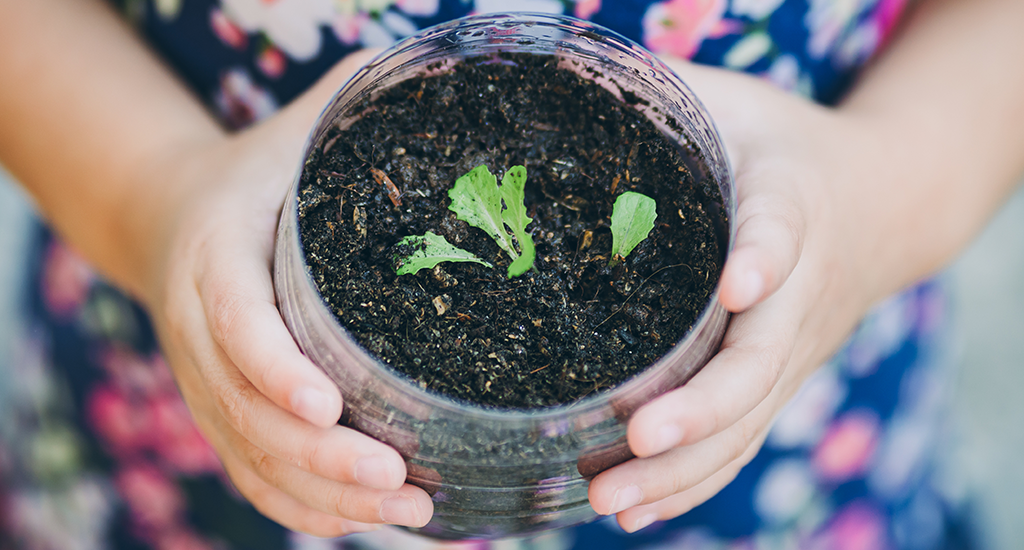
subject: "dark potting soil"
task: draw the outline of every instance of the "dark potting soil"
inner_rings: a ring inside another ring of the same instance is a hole
[[[332,311],[357,342],[387,365],[424,387],[459,400],[495,407],[525,409],[565,404],[614,387],[655,362],[687,333],[709,300],[719,276],[723,254],[716,227],[723,227],[720,192],[695,159],[667,140],[646,117],[602,87],[560,67],[553,56],[511,54],[499,58],[472,58],[456,65],[450,73],[405,81],[355,108],[362,114],[348,129],[331,129],[307,159],[299,193],[300,233],[310,274]],[[535,268],[517,279],[505,277],[510,259],[485,232],[457,219],[447,194],[456,179],[482,163],[500,178],[513,165],[527,167],[526,202],[536,253]],[[608,268],[611,247],[610,216],[617,195],[634,190],[657,200],[656,228],[620,265]],[[493,269],[474,263],[443,263],[412,275],[396,276],[397,241],[429,231],[495,265]],[[635,104],[639,98],[624,92],[625,99]]]

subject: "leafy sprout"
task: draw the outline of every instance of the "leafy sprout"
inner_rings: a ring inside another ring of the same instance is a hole
[[[514,166],[507,171],[503,178],[500,193],[506,207],[502,214],[503,221],[513,232],[520,246],[521,253],[508,268],[508,278],[519,276],[531,268],[535,259],[535,247],[531,236],[526,231],[526,226],[533,221],[526,214],[524,189],[526,178],[526,170],[524,166]]]
[[[532,238],[525,228],[533,220],[526,215],[525,192],[526,170],[524,166],[515,166],[508,170],[502,179],[502,186],[498,187],[496,177],[490,173],[486,166],[480,165],[458,179],[448,194],[453,203],[448,208],[456,213],[458,218],[486,232],[513,260],[508,269],[508,278],[520,276],[532,267],[535,259],[535,248]],[[414,250],[406,256],[394,256],[397,275],[413,274],[422,269],[434,267],[442,262],[475,262],[493,268],[493,265],[464,250],[452,245],[443,237],[428,231],[424,236],[406,236],[398,243],[398,247],[409,246]],[[513,234],[519,245],[519,251],[514,247]],[[506,226],[512,231],[512,235],[506,230]]]
[[[496,177],[482,164],[459,178],[448,194],[453,203],[448,208],[456,213],[458,218],[477,228],[484,230],[513,261],[508,268],[508,278],[520,276],[532,267],[535,259],[535,246],[525,227],[533,220],[526,216],[525,193],[526,168],[522,166],[515,166],[508,170],[502,180],[502,185],[499,190]],[[517,252],[505,225],[511,229],[521,249]],[[504,199],[504,210],[501,206]]]
[[[397,275],[413,274],[422,269],[432,268],[442,262],[473,262],[490,267],[494,266],[469,252],[451,245],[444,237],[429,231],[423,236],[408,236],[399,241],[398,247],[408,246],[413,248],[412,254],[402,257],[395,256]]]
[[[654,227],[654,222],[657,216],[655,200],[645,195],[630,191],[622,194],[615,201],[611,218],[611,229],[613,241],[611,258],[608,266],[613,267],[621,263],[638,244],[647,238]]]

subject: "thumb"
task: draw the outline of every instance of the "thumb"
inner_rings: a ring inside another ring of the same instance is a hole
[[[765,194],[741,198],[737,214],[738,227],[735,247],[723,270],[720,297],[720,301],[727,310],[736,313],[748,309],[779,289],[793,271],[801,255],[805,230],[805,218],[792,201],[777,195]],[[740,188],[751,182],[737,181]]]

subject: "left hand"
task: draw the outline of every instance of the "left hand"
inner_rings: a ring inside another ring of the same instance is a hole
[[[888,159],[867,127],[838,112],[785,93],[753,77],[676,61],[668,62],[704,101],[719,128],[735,170],[738,201],[736,245],[722,273],[720,301],[734,314],[717,356],[687,384],[648,403],[632,417],[628,430],[629,445],[636,458],[600,474],[590,485],[590,502],[600,514],[617,514],[618,523],[627,531],[639,530],[654,521],[677,517],[718,493],[757,454],[775,417],[804,381],[843,343],[873,302],[885,295],[884,285],[874,280],[870,253],[881,232],[865,222],[886,214],[869,197],[880,187],[862,183],[882,179]]]

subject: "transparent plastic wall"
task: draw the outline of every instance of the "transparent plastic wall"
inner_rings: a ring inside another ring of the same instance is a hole
[[[408,482],[424,488],[432,497],[436,508],[432,521],[418,532],[447,539],[512,537],[582,523],[596,518],[587,499],[587,484],[594,475],[631,457],[626,441],[626,421],[640,405],[684,383],[707,362],[718,348],[729,317],[715,295],[691,331],[656,364],[614,389],[566,406],[526,411],[489,409],[458,403],[419,388],[372,357],[355,342],[327,308],[308,274],[298,233],[297,194],[301,167],[283,209],[277,237],[274,275],[279,308],[300,349],[338,384],[346,400],[342,422],[395,447],[407,460]],[[704,206],[728,220],[729,226],[719,228],[722,250],[732,250],[735,195],[728,161],[714,125],[699,101],[678,77],[642,47],[606,29],[568,17],[521,13],[473,17],[434,27],[401,42],[364,67],[337,93],[313,129],[306,147],[307,156],[331,126],[347,127],[358,113],[349,112],[354,104],[406,79],[445,72],[463,59],[513,52],[558,56],[561,65],[601,84],[620,98],[629,93],[631,102],[689,154],[701,158],[721,192],[723,204]]]

